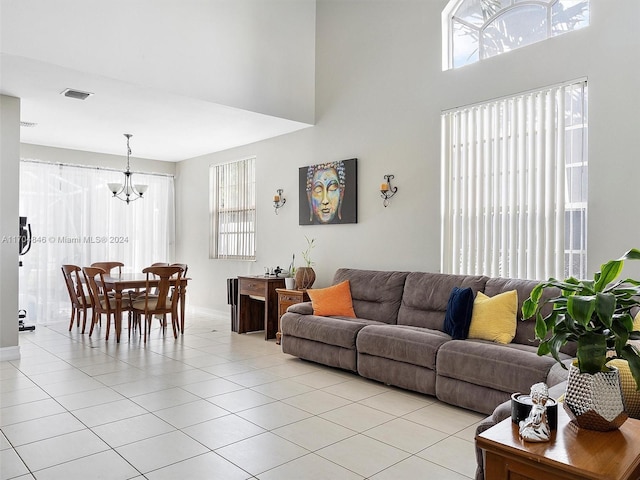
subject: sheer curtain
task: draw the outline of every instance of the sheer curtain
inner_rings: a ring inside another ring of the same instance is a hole
[[[19,309],[27,309],[28,323],[44,323],[67,318],[70,313],[70,305],[60,268],[64,263],[85,266],[97,261],[122,261],[125,265],[124,271],[138,272],[154,262],[163,261],[172,262],[174,255],[175,233],[174,180],[172,176],[134,173],[135,182],[149,185],[144,198],[128,204],[112,197],[106,182],[121,182],[122,172],[87,167],[44,163],[30,160],[22,160],[20,166],[20,216],[26,216],[32,230],[32,247],[21,259],[23,265],[20,269]]]

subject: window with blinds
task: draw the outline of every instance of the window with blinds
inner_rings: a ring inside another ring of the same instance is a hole
[[[536,279],[576,277],[584,279],[586,272],[587,240],[587,82],[579,81],[445,112],[442,116],[442,272]]]
[[[210,209],[211,215],[210,258],[221,259],[255,260],[256,254],[256,211],[255,192],[256,188],[255,169],[255,156],[243,160],[217,165],[211,165],[210,170]]]

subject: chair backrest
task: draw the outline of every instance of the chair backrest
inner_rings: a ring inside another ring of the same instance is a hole
[[[177,304],[178,295],[169,295],[171,284],[173,278],[179,286],[183,271],[182,267],[176,266],[151,266],[142,270],[146,275],[146,286],[144,295],[145,301],[145,310],[148,310],[148,301],[151,296],[157,296],[158,300],[153,309],[154,312],[168,312],[173,311]],[[154,290],[150,282],[153,279],[158,279],[159,283]],[[168,299],[171,304],[168,305]]]
[[[107,298],[107,293],[105,288],[104,275],[108,273],[103,269],[98,267],[84,267],[82,270],[84,275],[86,284],[89,286],[89,290],[91,297],[92,303],[97,310],[102,311],[108,314],[110,313],[110,301],[100,301]]]
[[[111,274],[113,269],[118,268],[118,274],[122,274],[122,268],[124,265],[124,263],[116,261],[111,261],[109,262],[95,262],[91,264],[91,267],[95,267],[103,269],[106,273]]]
[[[66,265],[62,265],[61,269],[64,277],[65,283],[70,299],[71,303],[81,308],[87,307],[90,303],[87,298],[86,298],[82,289],[82,284],[80,276],[81,268],[75,265],[68,264]]]
[[[188,265],[183,263],[174,263],[170,265],[173,266],[178,266],[182,268],[183,269],[182,276],[185,277],[186,277],[188,268]]]

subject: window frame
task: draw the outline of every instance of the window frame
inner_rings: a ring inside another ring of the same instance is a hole
[[[210,238],[209,259],[225,259],[245,261],[255,261],[257,249],[256,244],[257,221],[256,202],[256,156],[252,156],[233,161],[210,165]],[[238,227],[234,232],[225,228],[229,218],[234,216],[239,219],[237,223]],[[234,174],[236,178],[237,184],[222,183]],[[225,188],[233,189],[235,185],[236,195],[224,194]],[[232,205],[225,208],[222,204],[225,199]],[[228,241],[231,237],[236,237],[234,241]]]

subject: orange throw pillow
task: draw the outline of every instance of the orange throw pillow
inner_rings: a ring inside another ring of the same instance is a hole
[[[313,314],[320,316],[340,316],[354,318],[356,317],[353,307],[349,280],[346,280],[336,285],[321,289],[310,289],[306,291],[311,300],[313,308]]]

